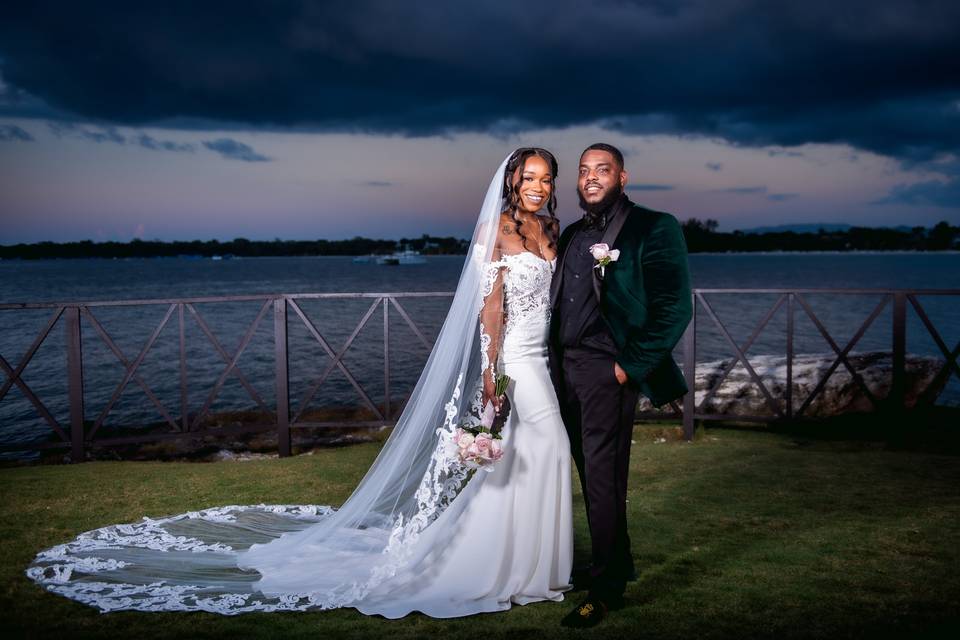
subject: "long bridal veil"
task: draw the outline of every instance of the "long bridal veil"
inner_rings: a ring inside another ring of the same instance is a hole
[[[113,525],[82,534],[70,542],[41,551],[26,571],[29,577],[51,591],[104,610],[202,610],[228,614],[247,612],[340,607],[359,600],[405,565],[420,534],[453,501],[471,476],[458,462],[446,443],[458,424],[479,421],[484,353],[479,318],[485,290],[489,292],[498,219],[504,205],[504,174],[508,157],[495,172],[486,193],[452,304],[420,378],[390,437],[356,489],[339,509],[315,505],[224,506],[129,524]]]

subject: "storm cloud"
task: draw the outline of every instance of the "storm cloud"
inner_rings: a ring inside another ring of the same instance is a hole
[[[107,143],[122,145],[132,144],[155,151],[194,152],[196,148],[193,144],[170,141],[155,138],[142,132],[125,135],[112,126],[104,127],[83,126],[73,122],[65,121],[47,122],[50,132],[58,138],[75,138],[98,144]]]
[[[203,142],[204,147],[218,153],[224,158],[249,162],[266,162],[272,159],[257,152],[251,146],[229,138],[221,138],[216,140]]]
[[[628,191],[667,191],[674,190],[675,186],[664,184],[656,184],[630,183],[624,188]]]
[[[28,132],[20,127],[13,125],[0,125],[0,141],[5,142],[13,141],[30,142],[34,141],[34,137]]]
[[[766,194],[768,190],[766,186],[749,186],[745,187],[732,187],[719,190],[721,192],[742,195]]]
[[[769,201],[776,202],[782,202],[793,199],[799,197],[799,194],[793,193],[773,193],[766,196]]]
[[[926,181],[907,185],[896,185],[887,196],[874,203],[883,205],[892,204],[923,205],[930,205],[948,208],[960,208],[960,180],[954,179],[945,181],[937,180]]]
[[[49,117],[49,109],[103,124],[225,128],[299,128],[426,135],[473,130],[500,135],[530,129],[596,123],[619,132],[717,136],[738,145],[791,147],[805,143],[840,143],[905,160],[920,161],[960,150],[960,4],[953,0],[810,0],[790,3],[759,0],[551,0],[427,3],[355,0],[349,6],[306,0],[251,2],[78,3],[39,0],[10,3],[0,24],[0,72],[10,94],[21,95],[19,102],[0,105],[0,113]],[[903,191],[898,197],[940,199],[933,184],[924,193]]]
[[[151,150],[181,152],[195,152],[194,145],[187,143],[179,143],[167,140],[160,140],[146,134],[140,133],[135,138],[136,143],[143,147]]]

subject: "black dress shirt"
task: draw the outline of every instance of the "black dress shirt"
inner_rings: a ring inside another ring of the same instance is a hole
[[[563,260],[563,279],[559,297],[558,309],[560,318],[559,335],[561,344],[565,349],[585,347],[616,354],[615,346],[600,312],[599,304],[593,286],[593,272],[596,262],[589,250],[592,245],[601,242],[606,222],[610,215],[608,211],[602,217],[602,226],[581,226],[571,239]]]

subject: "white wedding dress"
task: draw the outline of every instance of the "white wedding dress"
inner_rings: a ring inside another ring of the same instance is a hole
[[[48,590],[105,610],[165,611],[203,610],[229,615],[252,611],[302,610],[353,607],[366,614],[397,618],[417,610],[438,619],[509,609],[510,605],[561,599],[570,586],[573,553],[570,450],[547,367],[550,281],[555,264],[526,251],[487,262],[483,287],[488,294],[495,273],[502,287],[506,315],[498,357],[501,370],[513,378],[507,393],[513,407],[503,431],[504,456],[490,470],[471,473],[451,466],[444,442],[454,428],[452,402],[447,405],[447,422],[417,489],[417,510],[380,526],[362,524],[339,533],[321,530],[336,513],[331,507],[277,505],[229,506],[94,530],[38,554],[26,574]],[[481,325],[480,340],[490,342]],[[454,399],[461,393],[458,379]]]
[[[478,473],[448,508],[420,535],[415,561],[354,606],[364,613],[396,618],[415,610],[440,618],[509,609],[512,603],[523,604],[544,600],[563,601],[563,592],[569,590],[573,556],[570,449],[547,366],[546,344],[550,313],[549,290],[553,265],[528,252],[502,257],[504,298],[507,311],[500,354],[501,370],[514,380],[507,393],[513,405],[504,432],[504,455],[490,473]]]

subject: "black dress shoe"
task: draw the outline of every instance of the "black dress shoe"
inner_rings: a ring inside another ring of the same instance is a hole
[[[593,627],[600,623],[606,615],[608,611],[608,607],[604,601],[596,597],[588,596],[585,600],[569,613],[561,620],[561,625],[570,628],[588,628]]]

